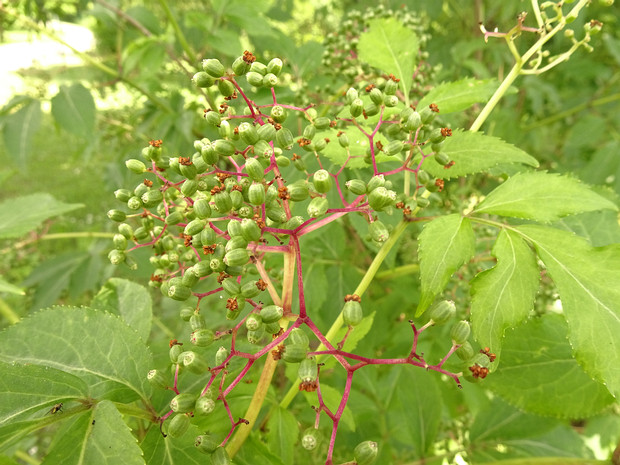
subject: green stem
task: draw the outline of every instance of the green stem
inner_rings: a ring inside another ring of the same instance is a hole
[[[158,0],[163,9],[175,32],[175,34],[182,48],[187,55],[189,59],[195,66],[199,60],[190,46],[185,36],[171,10],[166,0]]]
[[[70,233],[61,233],[47,234],[39,238],[39,240],[55,240],[59,239],[82,238],[103,238],[112,239],[116,233],[98,232],[72,232]]]
[[[376,279],[393,279],[397,277],[404,276],[412,274],[419,273],[419,264],[414,263],[410,264],[401,266],[388,270],[377,273]]]

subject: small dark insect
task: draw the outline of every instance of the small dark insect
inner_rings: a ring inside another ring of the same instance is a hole
[[[46,413],[49,414],[55,414],[60,411],[62,411],[63,403],[59,403],[55,405]]]

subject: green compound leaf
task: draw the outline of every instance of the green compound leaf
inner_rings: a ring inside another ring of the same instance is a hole
[[[88,308],[66,307],[53,307],[41,311],[15,325],[8,328],[0,335],[0,361],[51,367],[78,376],[89,385],[91,397],[116,400],[123,402],[130,402],[140,397],[146,400],[151,389],[146,380],[146,374],[151,367],[151,355],[134,330],[127,326],[119,317]]]
[[[57,200],[49,194],[43,193],[38,193],[6,200],[0,204],[0,238],[3,239],[19,237],[36,228],[44,221],[51,217],[63,214],[85,206],[81,204],[68,204]]]
[[[549,222],[565,216],[590,211],[606,209],[617,210],[616,205],[588,188],[587,186],[572,178],[543,172],[528,172],[514,175],[490,193],[474,210],[478,213],[484,213],[528,219],[543,222]]]
[[[28,102],[16,112],[7,116],[4,121],[3,132],[3,138],[7,149],[11,157],[17,160],[21,163],[25,164],[32,147],[32,142],[37,131],[40,125],[42,115],[40,101],[32,99],[23,99]],[[1,222],[0,224],[4,225],[7,223]]]
[[[506,230],[502,230],[499,235],[492,250],[492,255],[497,258],[497,266],[479,273],[472,283],[471,291],[473,296],[471,307],[471,315],[472,329],[476,340],[484,347],[490,347],[492,352],[496,354],[499,359],[504,331],[509,327],[513,327],[522,322],[526,319],[532,307],[539,285],[539,272],[535,257],[530,248],[516,233]]]
[[[295,446],[299,433],[299,429],[296,418],[286,409],[278,406],[271,415],[267,424],[268,431],[267,435],[267,439],[270,451],[281,458],[284,463],[293,463]]]
[[[415,316],[421,315],[433,301],[436,295],[442,291],[454,272],[474,255],[475,240],[469,219],[461,217],[458,213],[440,217],[432,221],[425,226],[419,238],[419,252],[421,287],[421,296]]]
[[[435,87],[422,98],[417,106],[420,109],[430,105],[432,102],[438,106],[440,114],[462,111],[477,103],[487,101],[497,88],[499,83],[496,79],[477,80],[472,78],[468,78],[453,82],[443,83]]]
[[[389,382],[385,384],[392,388],[381,398],[385,399],[387,420],[389,427],[390,435],[392,439],[413,449],[414,457],[419,458],[427,457],[436,439],[440,427],[443,404],[441,392],[434,376],[410,366],[394,366],[389,375]]]
[[[110,278],[94,298],[91,304],[92,308],[104,310],[118,315],[122,317],[126,324],[135,329],[141,338],[146,342],[151,331],[152,313],[152,301],[149,293],[145,287],[127,280],[119,278]]]
[[[53,97],[51,101],[52,107],[52,114],[59,125],[65,130],[82,137],[87,137],[91,135],[94,129],[96,107],[90,91],[80,84],[74,84],[70,86],[61,86],[57,95]]]
[[[0,405],[0,426],[10,422],[35,417],[39,418],[45,415],[53,405],[72,399],[85,398],[89,393],[86,383],[78,377],[53,368],[34,365],[25,365],[0,363],[0,370],[3,374],[0,378],[0,390],[3,394],[3,401]]]
[[[151,465],[204,465],[209,462],[208,456],[198,450],[194,445],[195,436],[204,432],[199,430],[195,425],[190,425],[189,430],[180,438],[173,440],[163,437],[158,427],[152,425],[146,436],[140,445],[143,453],[146,464]]]
[[[144,465],[145,461],[135,438],[114,404],[108,401],[103,401],[98,403],[94,409],[75,417],[72,423],[59,434],[58,439],[53,445],[47,457],[43,460],[42,465],[53,465],[57,464],[70,465],[114,465],[122,463],[128,465]]]
[[[485,379],[485,384],[511,404],[533,413],[547,416],[581,418],[591,416],[615,401],[604,386],[591,379],[583,370],[572,356],[571,347],[566,337],[568,327],[561,315],[548,314],[542,317],[531,320],[513,330],[507,331],[504,342],[502,363],[495,373]]]
[[[443,179],[450,179],[486,171],[501,164],[516,163],[537,167],[539,163],[536,159],[517,147],[500,139],[477,132],[471,132],[459,130],[453,132],[453,135],[447,138],[442,145],[441,151],[446,153],[455,163],[448,169],[436,162],[432,156],[424,161],[422,168],[432,176]]]
[[[360,35],[358,46],[358,56],[360,60],[386,73],[393,74],[399,79],[404,95],[408,97],[412,82],[413,73],[417,59],[419,45],[417,35],[395,18],[370,19],[368,30]]]
[[[591,247],[585,239],[568,232],[546,227],[533,225],[524,225],[516,228],[526,240],[531,241],[557,287],[561,298],[563,310],[570,329],[569,338],[575,355],[580,364],[592,377],[603,382],[617,399],[620,395],[620,305],[620,243],[598,248]]]

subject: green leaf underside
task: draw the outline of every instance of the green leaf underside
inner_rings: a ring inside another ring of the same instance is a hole
[[[152,318],[152,301],[149,292],[143,286],[121,278],[110,278],[94,298],[91,304],[93,308],[104,310],[121,316],[128,325],[136,330],[142,339],[146,341],[150,333]]]
[[[268,432],[267,437],[269,448],[272,452],[281,458],[284,463],[293,463],[294,451],[299,433],[299,429],[296,418],[287,410],[279,406],[271,415],[267,425]]]
[[[39,312],[15,325],[8,328],[0,335],[0,361],[52,367],[80,377],[90,386],[90,395],[96,398],[100,397],[118,399],[124,402],[130,402],[139,396],[146,399],[150,390],[145,375],[151,367],[151,356],[143,342],[138,338],[136,333],[118,317],[88,308],[66,307],[53,307]]]
[[[25,164],[29,154],[34,136],[40,125],[42,115],[40,102],[37,100],[32,100],[17,111],[6,118],[3,129],[3,138],[7,149],[11,157]],[[6,224],[1,221],[0,225]]]
[[[52,114],[57,122],[64,130],[83,137],[88,137],[94,131],[96,107],[91,92],[79,83],[68,86],[62,85],[57,95],[53,97],[51,101],[52,107]]]
[[[115,465],[121,463],[125,465],[145,465],[141,451],[134,436],[114,404],[108,401],[102,401],[92,410],[80,415],[58,435],[58,441],[54,443],[47,457],[43,460],[42,465],[62,464],[67,465]]]
[[[516,233],[503,229],[499,234],[492,251],[493,256],[497,258],[497,265],[478,274],[472,283],[471,291],[473,296],[471,307],[471,320],[473,333],[476,339],[482,347],[490,347],[492,352],[496,354],[499,360],[501,349],[501,343],[504,332],[508,327],[513,327],[526,319],[532,307],[539,285],[539,272],[536,262],[535,256],[530,248]]]
[[[41,418],[56,404],[71,399],[85,398],[89,394],[87,385],[78,377],[56,369],[45,366],[0,363],[0,390],[3,394],[3,400],[0,404],[0,425],[7,423],[32,418],[30,417]]]
[[[424,161],[422,168],[432,176],[443,179],[450,179],[486,171],[501,164],[516,163],[537,167],[539,163],[536,159],[517,147],[498,138],[477,132],[455,130],[452,135],[443,142],[441,151],[446,153],[455,163],[448,169],[436,162],[432,156]]]
[[[415,33],[403,26],[401,22],[394,18],[370,19],[368,30],[360,35],[358,46],[358,57],[362,61],[389,74],[393,74],[399,79],[404,95],[408,96],[411,87],[412,79],[418,52],[418,39]]]
[[[582,238],[566,231],[535,225],[524,225],[516,228],[527,240],[533,243],[540,258],[544,263],[559,292],[564,313],[570,329],[569,338],[577,360],[592,377],[605,383],[610,392],[618,399],[620,395],[620,307],[620,243],[598,248],[592,247]]]
[[[503,354],[501,366],[485,380],[485,384],[511,404],[536,414],[561,418],[570,415],[572,419],[592,416],[613,402],[613,398],[603,385],[591,379],[583,370],[571,354],[571,346],[566,338],[567,324],[561,315],[548,314],[542,317],[534,319],[512,330],[507,330],[503,346]]]
[[[440,115],[443,114],[462,111],[479,102],[486,102],[495,91],[500,83],[495,79],[478,80],[471,78],[467,78],[458,81],[439,84],[427,93],[419,102],[417,106],[420,109],[429,106],[432,102],[438,106]]]
[[[436,218],[425,226],[419,238],[419,252],[421,287],[421,295],[416,314],[417,317],[422,314],[434,300],[435,296],[443,290],[454,272],[474,255],[475,239],[470,220],[462,217],[458,213]]]
[[[39,193],[6,200],[0,204],[0,238],[4,239],[11,238],[17,238],[36,228],[44,221],[49,218],[69,212],[85,206],[81,204],[68,204],[57,200],[49,194],[43,193]]]
[[[434,376],[409,366],[396,366],[390,373],[390,382],[384,384],[390,387],[390,391],[381,397],[385,400],[387,418],[391,439],[413,448],[415,456],[419,458],[428,456],[439,430],[443,405],[440,390]]]
[[[483,213],[514,217],[544,222],[549,222],[568,215],[589,211],[608,209],[617,210],[615,204],[592,191],[585,185],[573,178],[542,172],[528,172],[516,174],[492,191],[474,210],[478,213]]]

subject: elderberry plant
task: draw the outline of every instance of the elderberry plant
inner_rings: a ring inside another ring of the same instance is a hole
[[[112,279],[93,301],[92,308],[119,313],[124,319],[94,309],[58,308],[40,313],[4,332],[1,344],[3,368],[25,408],[7,402],[0,425],[0,445],[10,445],[45,426],[70,418],[47,458],[66,463],[202,463],[208,455],[213,463],[370,463],[394,461],[396,452],[387,452],[390,440],[414,443],[411,457],[397,456],[398,461],[436,456],[452,460],[463,451],[471,463],[493,451],[475,449],[494,415],[518,414],[498,397],[530,412],[559,416],[568,402],[576,418],[593,414],[611,405],[620,391],[617,306],[620,251],[616,243],[600,249],[560,227],[558,220],[581,213],[618,209],[615,203],[573,178],[535,170],[538,160],[519,148],[477,130],[519,75],[543,73],[586,45],[602,25],[593,19],[579,32],[564,33],[572,42],[566,53],[550,58],[543,47],[583,11],[589,2],[532,2],[536,26],[528,26],[524,14],[507,33],[482,30],[486,38],[504,37],[516,61],[503,82],[467,80],[438,85],[421,97],[413,81],[419,61],[417,33],[382,14],[363,24],[355,52],[357,73],[336,101],[302,103],[281,58],[262,61],[247,50],[230,64],[208,57],[192,80],[210,103],[192,153],[169,153],[165,140],[153,138],[137,157],[125,162],[135,184],[115,191],[118,206],[107,213],[118,227],[108,256],[111,263],[137,268],[136,255],[147,253],[153,269],[149,284],[164,297],[156,312],[178,311],[185,330],[177,334],[160,325],[169,338],[167,358],[153,360],[144,342],[149,336],[151,312],[147,290],[125,280]],[[469,427],[469,438],[446,433],[443,447],[436,440],[442,415],[442,396],[451,399],[479,383],[495,392],[493,412],[457,425],[442,424],[449,433]],[[308,290],[321,278],[311,267],[348,242],[367,255],[338,263],[343,273],[359,271],[355,283],[319,302]],[[542,271],[552,277],[561,298],[563,318],[546,311],[530,319]],[[391,273],[415,270],[420,283],[396,292],[399,308],[382,305],[382,264]],[[488,190],[457,202],[460,181],[490,172]],[[486,102],[468,131],[453,125],[450,115]],[[387,421],[395,438],[366,434],[376,421]],[[378,418],[387,403],[411,419]],[[520,53],[517,38],[530,33],[535,43]],[[386,346],[368,349],[363,343],[374,337],[388,340]],[[382,376],[390,387],[389,396],[372,384]],[[339,314],[324,311],[325,300],[338,301]],[[40,334],[59,342],[51,354]],[[381,334],[388,319],[397,320],[387,336]],[[570,371],[570,380],[558,377],[558,370]],[[71,446],[80,439],[85,447],[74,452]],[[550,365],[548,372],[535,372],[531,368]],[[309,405],[292,402],[302,395]],[[127,424],[140,440],[139,448]]]

